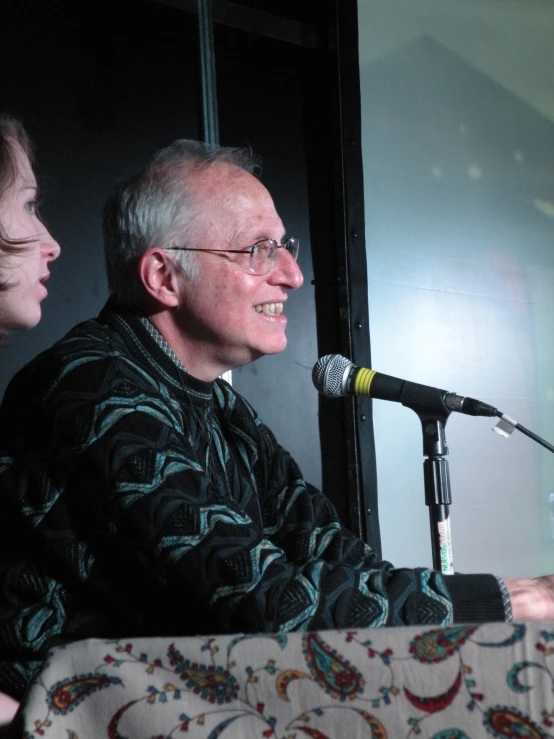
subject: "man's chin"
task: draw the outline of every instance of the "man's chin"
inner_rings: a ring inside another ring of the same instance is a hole
[[[269,342],[258,350],[259,351],[258,358],[265,355],[270,355],[277,354],[281,352],[286,348],[287,344],[287,340],[284,335],[277,341]]]
[[[286,339],[279,344],[273,343],[267,346],[251,348],[247,356],[243,356],[240,361],[235,363],[233,369],[247,365],[263,357],[277,354],[283,351],[287,345]]]

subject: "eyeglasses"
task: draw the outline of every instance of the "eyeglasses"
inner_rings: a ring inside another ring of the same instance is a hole
[[[228,253],[249,254],[249,269],[253,274],[261,276],[268,273],[275,264],[279,249],[285,249],[293,258],[296,262],[299,250],[299,239],[295,237],[291,237],[286,240],[284,244],[279,244],[275,239],[267,239],[261,240],[250,247],[242,250],[228,249],[199,249],[188,247],[183,247],[177,246],[167,247],[167,250],[177,250],[214,253],[215,254]]]

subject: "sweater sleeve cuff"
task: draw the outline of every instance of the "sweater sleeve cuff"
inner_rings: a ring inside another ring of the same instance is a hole
[[[444,582],[450,595],[453,607],[453,623],[461,623],[507,621],[511,615],[511,605],[509,596],[504,582],[492,575],[470,575],[456,574],[444,576]],[[505,606],[507,597],[508,608]]]
[[[503,600],[503,604],[505,612],[505,619],[508,623],[513,621],[513,612],[512,608],[511,599],[506,585],[503,579],[499,577],[497,577]]]

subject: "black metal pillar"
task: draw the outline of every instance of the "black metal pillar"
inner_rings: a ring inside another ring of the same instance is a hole
[[[201,100],[199,120],[199,137],[208,144],[219,144],[219,135],[216,82],[214,41],[213,29],[212,0],[197,0],[200,67],[201,85]]]

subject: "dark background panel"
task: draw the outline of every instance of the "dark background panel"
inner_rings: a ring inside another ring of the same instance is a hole
[[[292,451],[307,479],[319,486],[333,500],[344,523],[378,545],[378,519],[366,528],[363,512],[377,507],[374,476],[366,474],[363,462],[374,465],[371,422],[357,423],[361,415],[370,420],[367,409],[350,400],[330,401],[318,397],[311,381],[311,368],[321,353],[338,352],[368,358],[365,250],[362,231],[363,209],[355,176],[348,181],[345,164],[359,159],[359,113],[355,0],[329,0],[325,2],[260,0],[237,3],[213,0],[217,102],[221,144],[250,145],[263,161],[262,180],[273,195],[288,232],[301,238],[300,262],[306,284],[287,301],[289,347],[284,352],[234,372],[233,383],[250,400],[284,446]],[[195,0],[103,0],[87,7],[68,0],[10,3],[3,13],[3,40],[0,49],[0,108],[20,116],[37,144],[38,168],[44,195],[43,216],[62,247],[62,256],[53,266],[43,321],[34,331],[14,335],[0,362],[0,395],[16,370],[78,322],[98,313],[107,296],[101,237],[101,210],[113,182],[141,166],[157,150],[179,137],[198,138],[203,131],[199,39]],[[348,101],[340,95],[344,80],[349,81]]]
[[[180,11],[142,0],[131,3],[96,3],[93,13],[83,13],[83,8],[68,0],[55,2],[11,4],[7,18],[7,33],[0,48],[0,108],[21,117],[36,144],[38,172],[43,194],[43,218],[63,249],[60,259],[52,266],[48,300],[43,303],[43,321],[33,331],[13,335],[10,348],[2,353],[0,368],[0,393],[18,368],[78,322],[98,313],[107,296],[101,236],[101,212],[107,193],[117,179],[142,165],[155,151],[178,137],[197,137],[196,42],[196,19]]]
[[[291,450],[301,465],[304,476],[318,486],[322,483],[317,421],[318,396],[311,382],[311,369],[317,358],[317,342],[311,250],[303,122],[303,68],[307,51],[300,46],[215,24],[215,44],[220,138],[221,144],[248,145],[262,160],[261,178],[272,195],[288,234],[298,236],[301,242],[299,261],[305,280],[303,287],[289,295],[285,310],[289,320],[287,332],[289,342],[286,350],[279,355],[269,356],[233,372],[233,384],[257,409],[283,446]]]

